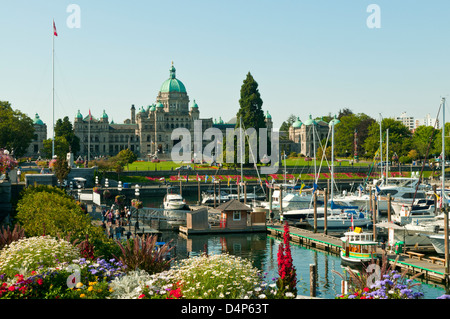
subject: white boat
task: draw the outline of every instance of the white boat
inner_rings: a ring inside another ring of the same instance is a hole
[[[426,236],[430,239],[431,243],[436,251],[439,255],[444,255],[445,253],[445,238],[444,234],[435,234],[433,235],[428,235]]]
[[[408,224],[414,221],[419,221],[417,220],[426,221],[433,220],[436,216],[434,211],[435,211],[434,205],[420,206],[413,205],[411,208],[411,206],[403,205],[400,210],[399,214],[393,214],[392,219],[393,221],[399,223],[397,224],[403,225]]]
[[[378,242],[374,241],[372,232],[362,232],[360,228],[355,228],[355,231],[347,232],[341,238],[342,244],[342,248],[340,252],[341,262],[352,265],[371,262],[379,258],[376,249]]]
[[[163,203],[163,207],[166,209],[172,209],[177,210],[185,208],[186,204],[186,202],[182,197],[180,194],[169,193],[165,195]]]
[[[220,195],[217,191],[214,197],[214,191],[206,191],[208,192],[203,192],[202,197],[202,203],[203,205],[207,205],[214,204],[214,201],[216,201],[216,203],[222,203],[227,202],[230,198],[228,193],[224,191],[222,191],[221,190]]]
[[[361,212],[355,210],[348,209],[346,210],[342,210],[338,213],[327,214],[327,218],[326,222],[327,226],[327,229],[347,229],[351,227],[367,227],[372,223],[372,219],[365,214]],[[316,222],[317,228],[324,228],[325,224],[325,217],[317,217]],[[310,226],[314,227],[314,218],[307,218],[306,220]]]

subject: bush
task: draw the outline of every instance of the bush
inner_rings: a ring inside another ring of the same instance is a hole
[[[202,299],[217,299],[221,298],[232,299],[265,298],[270,298],[276,295],[275,284],[270,285],[264,281],[264,278],[260,271],[256,268],[247,260],[225,254],[210,256],[206,255],[182,260],[175,265],[168,271],[153,275],[142,288],[142,294],[138,297],[143,298],[173,298]]]
[[[12,277],[17,274],[30,275],[31,271],[35,271],[39,269],[43,269],[54,266],[61,262],[70,261],[79,257],[79,252],[77,248],[65,240],[61,239],[56,239],[50,236],[41,236],[37,237],[25,238],[13,242],[9,245],[5,246],[0,252],[0,274],[4,274],[8,277]]]

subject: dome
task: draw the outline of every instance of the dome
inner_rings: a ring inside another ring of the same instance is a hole
[[[152,104],[149,109],[149,111],[153,112],[154,111],[156,110],[156,106],[153,104]]]
[[[272,118],[268,111],[266,111],[266,119],[272,119]]]
[[[304,122],[306,123],[303,124],[308,125],[315,125],[318,123],[314,120],[313,120],[311,115],[310,115],[308,120]]]
[[[171,92],[175,92],[186,93],[186,89],[183,83],[177,79],[176,80],[176,75],[175,71],[176,71],[172,63],[172,66],[170,70],[170,78],[165,81],[162,85],[160,89],[160,92],[165,93]]]
[[[140,111],[140,113],[145,113],[145,110],[143,106],[141,106]]]
[[[81,119],[83,118],[81,112],[80,114],[80,110],[78,110],[78,112],[76,116],[76,118]]]
[[[302,123],[298,117],[297,118],[297,119],[292,125],[293,128],[300,128],[302,124]]]
[[[158,101],[157,105],[156,103],[156,108],[164,108],[164,105],[160,102]]]
[[[105,111],[104,109],[103,112],[102,118],[107,119],[108,117],[108,116]]]
[[[195,98],[191,104],[191,108],[198,108],[198,106],[196,102],[195,103]]]
[[[336,114],[332,120],[331,120],[329,124],[334,125],[335,125],[339,123],[340,123],[340,121],[336,116]]]
[[[42,121],[37,113],[36,112],[35,117],[33,121],[33,124],[40,125],[44,125],[43,121]]]

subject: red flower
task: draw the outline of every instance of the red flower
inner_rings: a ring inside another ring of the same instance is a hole
[[[15,289],[16,288],[12,285],[7,289],[10,291],[14,291]]]
[[[40,285],[44,284],[43,283],[43,282],[42,278],[41,278],[37,280],[37,283]]]
[[[145,297],[145,294],[141,294],[141,296],[140,294],[138,298],[141,299]]]

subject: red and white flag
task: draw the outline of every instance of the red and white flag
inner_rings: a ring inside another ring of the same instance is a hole
[[[89,120],[92,120],[92,117],[90,109],[89,110]]]
[[[54,20],[53,22],[53,32],[54,36],[58,36],[55,24]]]

